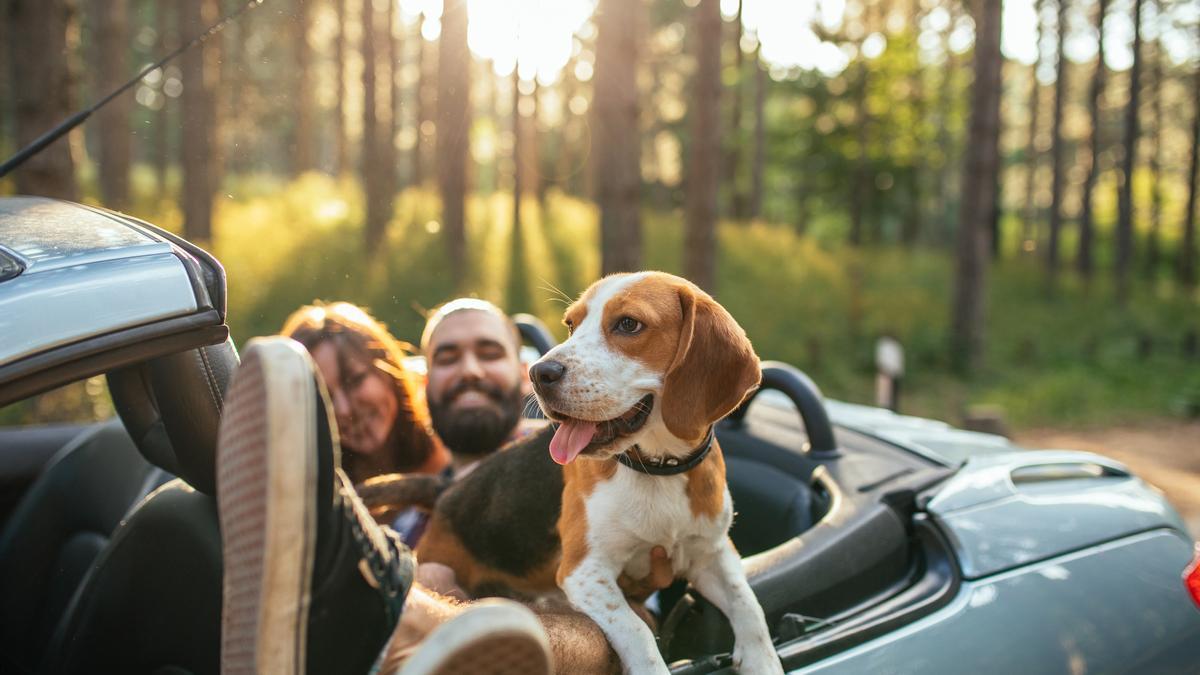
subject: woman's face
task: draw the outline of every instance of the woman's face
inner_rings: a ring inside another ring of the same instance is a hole
[[[311,353],[327,386],[333,404],[342,447],[346,450],[361,455],[373,455],[382,449],[398,416],[399,406],[392,378],[381,372],[367,361],[348,354],[340,364],[337,345],[328,340],[317,345]]]

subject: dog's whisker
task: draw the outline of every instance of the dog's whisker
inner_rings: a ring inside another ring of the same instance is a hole
[[[556,293],[570,305],[571,298],[564,292],[544,277],[539,277],[540,281],[542,281],[545,286],[549,286],[549,288],[544,288],[541,290],[551,291]]]
[[[540,406],[535,395],[530,394],[525,397],[525,402],[523,408],[523,417],[533,417],[538,410]]]
[[[561,303],[565,307],[571,305],[571,300],[564,295],[563,297],[557,297],[553,296],[545,298],[547,302],[552,302]],[[548,293],[552,293],[555,291],[549,288],[542,287],[539,289]]]

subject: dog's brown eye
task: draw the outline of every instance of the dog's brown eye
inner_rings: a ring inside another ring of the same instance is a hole
[[[643,324],[635,319],[626,316],[619,319],[614,326],[614,331],[630,335],[634,335],[640,332],[644,328]]]

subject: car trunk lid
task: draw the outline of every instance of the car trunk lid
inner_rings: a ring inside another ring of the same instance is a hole
[[[953,477],[921,497],[923,506],[951,541],[965,578],[978,578],[1142,532],[1166,528],[1184,532],[1184,523],[1159,490],[1136,478],[1119,462],[1089,453],[1069,451],[1017,451],[969,457]]]

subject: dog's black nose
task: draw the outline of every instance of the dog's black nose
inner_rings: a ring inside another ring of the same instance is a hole
[[[551,360],[552,361],[540,361],[531,366],[530,373],[535,385],[546,386],[555,384],[562,378],[566,370],[565,366],[559,362]]]

